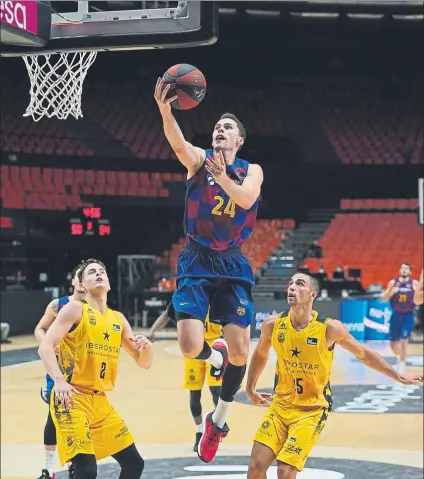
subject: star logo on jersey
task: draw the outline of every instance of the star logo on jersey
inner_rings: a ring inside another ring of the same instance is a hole
[[[109,341],[110,335],[107,331],[101,334],[105,335],[104,336],[104,339],[108,341]]]
[[[65,359],[63,362],[63,366],[65,369],[66,370],[70,368],[71,366],[71,361],[69,359]]]
[[[296,346],[296,348],[294,349],[292,349],[290,350],[292,354],[292,358],[294,357],[299,358],[299,354],[300,355],[302,351],[299,351]]]

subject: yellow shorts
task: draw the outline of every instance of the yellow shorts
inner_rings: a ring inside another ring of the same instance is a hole
[[[131,445],[134,441],[125,423],[113,408],[104,394],[72,394],[75,405],[70,407],[67,413],[62,407],[54,405],[54,390],[51,396],[50,409],[52,418],[56,428],[58,451],[60,462],[62,466],[78,454],[90,454],[95,455],[97,460],[113,455]]]
[[[258,429],[254,438],[255,441],[265,445],[272,449],[275,455],[277,460],[291,465],[301,471],[310,453],[326,423],[329,411],[325,408],[302,409],[294,407],[290,405],[283,405],[273,401],[265,414],[261,425]]]
[[[184,377],[183,388],[193,391],[202,390],[205,378],[207,376],[209,386],[222,387],[222,378],[218,381],[210,375],[210,365],[205,361],[201,360],[197,360],[185,358],[185,368]]]

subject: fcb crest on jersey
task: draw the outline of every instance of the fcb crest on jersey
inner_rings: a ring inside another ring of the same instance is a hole
[[[209,172],[206,176],[207,181],[210,186],[214,186],[215,185],[215,181],[213,177]]]

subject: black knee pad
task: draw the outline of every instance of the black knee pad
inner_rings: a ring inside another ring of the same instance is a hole
[[[196,390],[198,391],[190,391],[190,410],[192,414],[193,417],[196,417],[201,416],[202,412],[201,401],[201,390]]]
[[[55,446],[57,445],[56,432],[55,426],[51,416],[50,410],[49,412],[44,429],[44,445],[47,446]]]
[[[221,387],[219,386],[210,386],[210,388],[209,388],[212,395],[213,401],[215,406],[217,405],[220,395],[221,391]]]
[[[79,454],[72,459],[72,463],[75,469],[75,479],[97,479],[97,464],[95,455],[85,454]]]

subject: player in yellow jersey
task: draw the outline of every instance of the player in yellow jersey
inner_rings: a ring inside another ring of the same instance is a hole
[[[46,333],[46,332],[54,321],[61,308],[70,301],[76,300],[77,301],[84,299],[85,295],[85,289],[80,283],[78,277],[78,272],[81,266],[79,263],[73,270],[71,274],[71,282],[73,290],[72,295],[54,299],[48,305],[42,318],[41,318],[34,331],[34,335],[40,345]],[[45,460],[41,475],[38,479],[55,479],[55,475],[53,469],[56,447],[56,432],[53,420],[49,409],[47,420],[44,429],[44,438]],[[50,404],[50,397],[54,382],[48,374],[46,376],[46,389],[42,391],[42,398],[48,404]],[[70,479],[74,479],[75,473],[73,466],[69,463],[68,468],[68,475]]]
[[[324,427],[332,405],[330,382],[330,373],[336,343],[353,354],[365,365],[403,384],[422,384],[422,375],[409,379],[397,372],[378,354],[355,340],[340,321],[321,317],[313,309],[313,302],[319,292],[319,285],[316,279],[306,274],[297,273],[290,279],[287,298],[290,310],[267,318],[263,324],[259,341],[253,354],[249,369],[247,383],[247,394],[255,405],[270,405],[265,413],[262,423],[255,436],[248,471],[248,479],[265,479],[267,469],[276,458],[278,479],[295,479],[298,471],[302,470],[309,454]],[[256,392],[256,384],[267,363],[271,346],[275,350],[277,357],[278,382],[271,402],[271,394]]]
[[[140,479],[144,466],[144,462],[137,450],[127,426],[108,401],[105,392],[114,389],[117,375],[121,344],[141,368],[149,369],[152,361],[151,342],[142,335],[134,336],[127,320],[122,314],[107,307],[107,294],[110,289],[109,281],[105,266],[99,260],[91,259],[83,263],[78,273],[79,280],[86,290],[86,300],[69,302],[60,311],[44,337],[39,348],[39,355],[47,371],[54,380],[54,386],[51,397],[50,408],[56,428],[59,455],[61,464],[71,460],[75,468],[75,479],[95,479],[97,475],[97,461],[111,455],[121,466],[120,479]],[[59,344],[59,360],[56,359],[55,348]]]
[[[196,426],[196,437],[193,451],[197,453],[198,445],[203,433],[203,422],[201,400],[201,393],[206,376],[208,379],[208,383],[215,407],[217,405],[222,385],[222,377],[216,378],[210,374],[211,369],[209,364],[205,360],[200,360],[185,358],[185,368],[183,388],[190,391],[190,410]],[[152,326],[147,336],[151,340],[153,340],[156,332],[162,330],[166,325],[174,316],[172,301],[168,306],[166,311],[161,314]],[[210,323],[208,314],[204,323],[205,333],[204,331],[205,340],[211,347],[215,341],[223,336],[223,330],[221,325]]]

